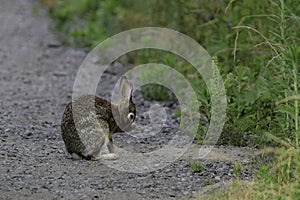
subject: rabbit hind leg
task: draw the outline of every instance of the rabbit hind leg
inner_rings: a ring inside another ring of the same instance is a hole
[[[81,155],[76,153],[70,153],[70,154],[72,158],[72,159],[76,160],[80,160],[84,158],[85,157]]]
[[[102,159],[101,158],[101,148],[100,148],[95,151],[97,152],[95,152],[90,156],[90,160],[95,161]]]
[[[91,158],[92,161],[96,161],[101,159],[101,156],[97,155],[96,156],[92,155]]]

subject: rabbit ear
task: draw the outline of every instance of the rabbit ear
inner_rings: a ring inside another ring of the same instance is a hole
[[[130,99],[132,94],[133,86],[131,82],[124,76],[123,75],[120,81],[120,91],[123,99],[127,100],[128,102]]]

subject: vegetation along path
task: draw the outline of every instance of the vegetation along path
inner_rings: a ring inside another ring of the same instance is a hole
[[[87,54],[84,50],[63,46],[56,41],[48,28],[51,22],[43,11],[33,14],[32,7],[38,2],[31,0],[21,0],[15,1],[3,0],[0,6],[0,70],[0,92],[1,96],[0,107],[1,112],[0,119],[0,199],[175,199],[195,196],[199,190],[211,184],[226,182],[237,175],[246,180],[251,179],[253,168],[252,164],[253,152],[251,148],[225,147],[217,147],[204,159],[197,159],[197,145],[195,144],[179,159],[165,168],[150,173],[133,173],[123,172],[109,168],[100,161],[72,160],[64,153],[64,146],[60,134],[60,122],[65,106],[71,99],[73,82],[80,64]],[[176,120],[170,120],[165,129],[166,134],[161,135],[157,140],[145,140],[142,145],[138,142],[133,142],[131,138],[123,138],[120,134],[115,142],[141,152],[158,147],[161,139],[170,135],[176,126]],[[104,84],[108,90],[100,92],[103,97],[108,95],[113,81],[117,80],[122,71],[122,66],[116,65],[115,69],[104,74]],[[142,99],[141,94],[136,94],[137,105],[142,113],[152,103]],[[171,108],[175,106],[168,102],[164,103]],[[240,170],[234,170],[238,164]]]

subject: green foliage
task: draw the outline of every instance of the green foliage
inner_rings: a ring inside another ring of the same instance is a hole
[[[214,180],[212,179],[205,179],[204,181],[205,185],[210,185],[214,184]]]
[[[285,148],[273,149],[265,149],[269,152],[275,153],[279,157],[276,157],[273,166],[269,164],[260,166],[255,172],[255,176],[253,181],[243,181],[237,178],[232,181],[226,190],[221,189],[219,190],[213,191],[209,194],[204,196],[202,195],[196,198],[199,200],[215,200],[219,199],[232,200],[237,200],[242,199],[249,200],[264,199],[268,200],[279,199],[289,199],[293,200],[299,199],[300,193],[300,150],[293,147],[283,147]]]
[[[282,17],[282,12],[277,15],[278,11],[286,12],[277,7],[282,5],[273,3],[269,8],[274,14],[264,16],[266,27],[259,30],[250,26],[237,26],[237,35],[236,40],[240,40],[239,35],[240,32],[247,32],[258,36],[255,48],[263,45],[262,50],[256,49],[258,56],[252,57],[253,61],[247,66],[242,66],[235,62],[236,70],[233,76],[227,78],[227,83],[226,87],[229,95],[229,102],[228,117],[231,121],[225,125],[224,132],[229,131],[236,133],[238,139],[248,138],[248,141],[244,140],[246,143],[255,144],[270,145],[271,140],[268,140],[265,136],[265,132],[270,132],[276,136],[289,139],[296,138],[294,133],[296,129],[296,124],[298,120],[297,108],[289,102],[283,105],[276,104],[276,102],[289,96],[298,95],[298,91],[290,86],[299,83],[299,71],[292,68],[294,62],[300,62],[291,52],[286,52],[290,45],[299,42],[299,27],[296,27],[292,21],[299,23],[299,18],[292,17],[296,14],[289,10],[290,17]],[[277,24],[285,24],[283,28],[285,31],[295,29],[298,38],[294,37],[294,32],[289,36],[274,28]],[[273,31],[273,36],[267,31],[267,27]],[[269,56],[261,56],[260,51],[264,52]],[[278,8],[276,14],[272,9]],[[292,78],[293,71],[296,75]],[[239,44],[237,43],[235,48],[237,49]],[[235,53],[238,58],[238,50]],[[299,10],[299,6],[294,8]],[[296,54],[300,54],[298,50]],[[287,59],[290,57],[294,59]]]
[[[200,75],[197,72],[191,65],[177,56],[165,51],[160,50],[148,49],[137,51],[132,53],[137,58],[135,62],[138,64],[154,63],[158,63],[166,65],[171,67],[178,71],[179,73],[184,74],[186,78],[190,83],[196,92],[201,103],[208,105],[209,99],[209,94],[207,90],[206,91],[206,86]],[[144,95],[150,98],[158,100],[172,100],[176,97],[167,89],[157,85],[152,85],[150,86],[145,86],[142,91]],[[145,79],[148,77],[154,77],[161,76],[162,72],[158,69],[159,70],[150,70],[140,75],[141,79]]]
[[[226,86],[228,103],[227,114],[227,120],[219,143],[222,144],[259,146],[276,145],[271,138],[266,137],[266,133],[270,133],[282,139],[293,140],[295,145],[299,146],[299,95],[298,90],[299,86],[300,30],[300,19],[298,15],[300,11],[300,2],[295,0],[277,1],[230,1],[224,0],[218,1],[202,0],[173,1],[161,0],[140,1],[134,0],[125,1],[109,0],[98,1],[94,0],[64,1],[56,0],[54,6],[50,8],[49,14],[55,19],[55,29],[65,33],[62,39],[67,43],[90,48],[105,38],[121,31],[143,26],[158,26],[172,28],[188,35],[197,41],[212,55],[218,58],[218,66]],[[200,75],[187,63],[171,53],[148,49],[131,53],[128,60],[136,64],[140,64],[153,62],[167,64],[186,76],[195,90],[201,105],[200,111],[210,120],[210,94]],[[174,97],[170,91],[161,86],[153,84],[144,86],[142,90],[145,97],[161,100],[172,100]],[[151,74],[141,74],[141,78],[159,73],[153,71]],[[203,132],[199,131],[198,139],[203,140]],[[204,130],[205,126],[199,129]]]
[[[261,166],[256,172],[255,181],[252,193],[253,193],[253,199],[295,199],[299,198],[300,194],[300,184],[299,180],[300,172],[300,153],[299,149],[291,148],[282,148],[274,150],[278,155],[278,157],[273,167],[270,167],[266,165]]]
[[[188,165],[189,165],[189,166],[192,170],[194,173],[199,173],[203,171],[204,171],[204,167],[199,163],[195,161],[190,161]]]
[[[238,177],[238,174],[241,170],[241,166],[240,165],[236,163],[233,168],[233,175],[234,173],[235,177]]]
[[[65,34],[60,36],[62,41],[67,44],[85,47],[93,47],[106,38],[123,30],[143,24],[144,18],[141,16],[145,13],[137,12],[141,9],[146,10],[148,4],[141,1],[131,0],[104,0],[100,1],[96,0],[63,0],[65,1],[55,0],[54,5],[49,10],[49,15],[55,19],[54,29],[64,33]]]
[[[143,86],[142,86],[141,90],[144,97],[152,99],[155,99],[159,101],[171,100],[172,96],[171,90],[170,92],[166,87],[156,84],[148,84]]]

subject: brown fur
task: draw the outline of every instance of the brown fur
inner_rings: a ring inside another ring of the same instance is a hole
[[[113,133],[127,131],[133,122],[128,120],[127,117],[128,113],[132,113],[136,115],[135,105],[132,100],[131,93],[129,101],[124,98],[119,102],[112,104],[106,100],[93,95],[85,95],[80,97],[67,105],[62,118],[61,129],[61,134],[67,150],[70,154],[74,153],[88,159],[98,160],[102,146],[108,141],[107,146],[110,153],[115,153],[113,145]],[[117,125],[121,125],[121,128]]]

